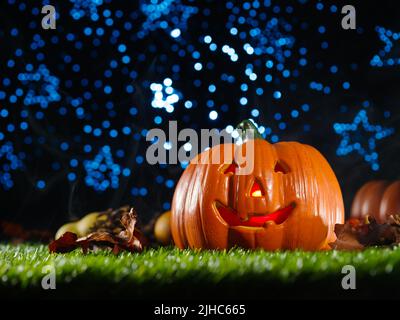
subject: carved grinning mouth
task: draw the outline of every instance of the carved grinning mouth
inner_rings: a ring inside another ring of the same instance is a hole
[[[224,205],[219,202],[216,202],[216,207],[219,213],[222,218],[229,226],[233,227],[237,226],[256,227],[263,227],[267,222],[271,221],[277,224],[281,224],[286,221],[292,212],[295,207],[295,203],[293,203],[288,206],[284,208],[268,214],[260,215],[255,215],[249,216],[248,220],[243,220],[239,218],[237,211]]]

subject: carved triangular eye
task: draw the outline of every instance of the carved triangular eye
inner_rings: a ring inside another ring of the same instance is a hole
[[[225,169],[224,174],[235,174],[236,168],[238,167],[236,163],[233,163],[231,164]]]
[[[278,160],[275,166],[274,171],[278,173],[279,172],[285,174],[289,173],[290,171],[288,166],[282,161]]]
[[[253,185],[251,189],[250,194],[253,197],[260,197],[264,196],[262,189],[257,181],[254,181]]]

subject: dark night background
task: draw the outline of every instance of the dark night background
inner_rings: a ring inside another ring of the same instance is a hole
[[[140,217],[144,222],[169,208],[175,184],[182,171],[182,165],[149,166],[145,159],[146,147],[145,131],[155,127],[168,128],[168,120],[177,120],[180,128],[225,128],[247,118],[253,118],[269,141],[296,140],[316,146],[328,160],[339,178],[347,210],[357,189],[370,179],[395,179],[400,177],[399,131],[400,127],[400,10],[397,1],[212,1],[167,0],[161,1],[72,0],[68,1],[1,0],[0,9],[0,217],[32,226],[53,229],[67,220],[79,217],[91,211],[130,204],[136,207]],[[166,90],[179,95],[179,100],[163,109],[152,106],[154,95],[152,83],[162,84],[168,78],[172,80],[172,88]],[[360,125],[349,136],[349,144],[360,144],[361,149],[341,155],[340,143],[345,137],[337,129],[341,124],[352,123],[358,115],[371,126]],[[43,4],[54,4],[58,13],[56,30],[42,30],[40,10]],[[354,5],[357,13],[357,30],[342,30],[340,9],[346,4]]]

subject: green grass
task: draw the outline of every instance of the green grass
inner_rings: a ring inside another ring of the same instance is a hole
[[[151,249],[139,254],[123,253],[117,256],[103,251],[83,255],[80,250],[67,254],[49,254],[46,246],[38,245],[0,245],[0,295],[10,297],[43,297],[48,298],[71,297],[75,298],[106,297],[167,299],[180,298],[289,298],[328,297],[347,298],[370,297],[400,297],[400,248],[390,249],[371,249],[361,252],[278,252],[248,251],[237,249],[226,251],[183,251],[171,248]],[[354,265],[357,273],[357,289],[344,291],[341,287],[342,267],[349,264]],[[56,272],[57,290],[42,290],[41,283],[43,266],[54,265]]]

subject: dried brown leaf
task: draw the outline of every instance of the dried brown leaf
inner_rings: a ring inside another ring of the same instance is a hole
[[[354,231],[354,229],[351,224],[347,223],[345,224],[336,224],[335,227],[335,233],[337,238],[335,242],[330,244],[330,245],[332,249],[341,250],[361,250],[365,247],[357,240],[357,235]]]
[[[52,237],[51,232],[46,230],[26,229],[22,225],[15,223],[7,221],[0,220],[0,241],[3,240],[11,241],[17,243],[21,243],[29,241],[40,242],[48,242]]]
[[[49,245],[49,249],[50,253],[65,253],[70,252],[74,250],[78,247],[77,240],[77,236],[75,233],[69,232],[65,232],[59,239],[52,241]]]
[[[50,252],[64,253],[74,250],[78,247],[82,248],[83,252],[86,253],[96,247],[105,248],[110,248],[116,254],[122,251],[138,252],[142,250],[144,245],[145,240],[140,231],[136,229],[137,216],[133,208],[129,212],[124,206],[122,210],[117,210],[112,212],[108,212],[109,219],[103,219],[101,223],[98,226],[98,232],[94,228],[92,233],[84,237],[77,239],[76,235],[68,232],[59,239],[52,242],[49,246]],[[117,211],[120,219],[120,227],[118,227],[115,221],[116,213]]]
[[[349,220],[344,224],[337,224],[335,227],[335,232],[337,240],[329,245],[334,249],[341,250],[361,250],[367,247],[374,246],[388,246],[398,244],[400,243],[400,216],[393,216],[385,223],[379,224],[372,216],[366,216],[368,217],[357,219],[356,217]]]

